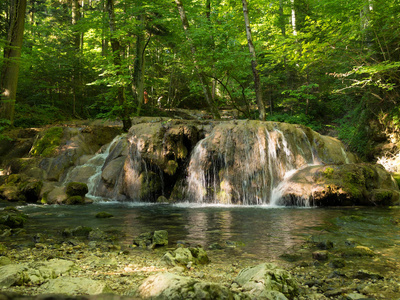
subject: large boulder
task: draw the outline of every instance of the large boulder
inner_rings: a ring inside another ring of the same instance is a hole
[[[28,268],[27,264],[6,264],[8,265],[0,266],[0,288],[6,288],[15,285],[22,285],[26,281],[26,277],[24,272],[28,270]]]
[[[264,263],[253,267],[246,268],[240,271],[238,275],[234,280],[234,284],[236,284],[241,288],[242,292],[248,295],[252,299],[292,299],[299,295],[298,285],[294,278],[290,274],[290,273],[282,269],[279,269],[276,265],[268,263]]]
[[[170,273],[158,273],[147,278],[138,289],[138,293],[141,298],[148,299],[234,299],[233,293],[227,288],[221,285],[214,283],[209,283],[193,279],[186,276],[181,276]]]
[[[309,166],[298,171],[281,186],[281,200],[277,203],[288,205],[298,204],[300,202],[307,202],[319,206],[354,205],[390,205],[399,204],[400,196],[399,190],[397,184],[392,177],[382,166],[378,165],[364,163],[361,164],[325,165],[313,166]]]
[[[24,224],[28,218],[28,216],[21,212],[17,209],[13,207],[7,207],[2,210],[0,210],[0,225],[2,225],[6,226],[10,228],[21,228],[25,225]]]
[[[52,279],[40,286],[38,290],[40,294],[57,294],[80,295],[95,295],[113,292],[103,281],[98,280],[94,280],[86,278],[61,276],[55,279]]]

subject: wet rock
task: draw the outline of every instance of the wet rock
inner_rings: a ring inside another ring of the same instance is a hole
[[[367,206],[382,205],[395,205],[399,202],[400,196],[399,190],[396,183],[388,172],[384,170],[381,165],[365,164],[351,164],[316,166],[309,166],[295,173],[289,180],[283,192],[283,203],[289,204],[299,198],[312,199],[313,203],[318,206],[349,205],[363,205]]]
[[[205,250],[201,247],[195,248],[185,248],[181,247],[176,249],[176,250],[172,252],[168,252],[163,256],[162,261],[170,266],[175,266],[177,265],[186,266],[190,263],[199,264],[205,264],[209,263],[209,259],[207,254]]]
[[[360,300],[358,299],[362,300],[363,298],[363,300],[372,299],[370,298],[369,298],[362,294],[356,293],[348,293],[350,294],[345,294],[345,299],[348,300]]]
[[[113,216],[113,215],[107,212],[103,212],[105,211],[101,212],[100,212],[95,215],[96,218],[104,219],[107,218],[112,218]]]
[[[25,201],[25,197],[21,194],[17,186],[15,185],[4,185],[0,187],[0,198],[5,200],[11,202]]]
[[[121,156],[107,163],[105,167],[102,172],[101,176],[106,186],[113,188],[115,185],[120,175],[121,171],[123,168],[126,158],[126,156]]]
[[[375,256],[375,253],[370,248],[363,246],[358,246],[351,248],[347,249],[342,252],[342,257],[346,257],[344,258],[351,257],[371,257]]]
[[[159,231],[154,231],[152,240],[152,244],[155,246],[168,246],[168,232],[165,230],[157,230]]]
[[[89,232],[88,239],[92,241],[98,241],[105,240],[109,237],[108,236],[105,232],[100,230],[100,229],[97,228]]]
[[[328,252],[326,251],[316,251],[312,253],[313,260],[314,259],[320,261],[324,261],[328,260]]]
[[[68,197],[78,196],[83,197],[88,193],[88,187],[86,183],[76,182],[69,182],[66,188],[66,193]]]
[[[73,237],[81,236],[88,237],[90,233],[93,229],[89,227],[85,226],[79,226],[72,229],[68,228],[63,231],[62,234],[64,237],[68,237],[75,236]]]
[[[79,295],[85,294],[88,295],[96,295],[111,292],[111,289],[103,282],[99,280],[94,280],[86,278],[68,277],[65,276],[50,280],[44,284],[38,289],[39,293],[46,294],[56,294]]]
[[[36,180],[32,179],[28,181],[21,184],[19,188],[26,201],[30,203],[35,203],[39,201],[40,199],[40,195],[43,184],[43,182],[39,180]]]
[[[81,196],[71,196],[67,198],[65,203],[68,205],[76,205],[85,204],[85,198]]]
[[[142,248],[146,248],[153,249],[156,247],[163,246],[167,246],[168,244],[168,232],[165,230],[158,230],[160,231],[149,232],[143,233],[141,234],[133,240],[133,245],[138,246]]]
[[[64,203],[67,199],[66,189],[65,186],[59,186],[58,184],[54,183],[47,183],[43,189],[42,188],[42,192],[41,196],[44,202],[48,204],[60,204]]]
[[[9,287],[15,285],[21,285],[25,282],[27,281],[26,277],[24,273],[28,268],[27,264],[7,264],[9,265],[1,266],[0,269],[0,288],[4,288]]]
[[[355,278],[364,280],[367,279],[378,279],[380,280],[385,278],[381,275],[377,273],[371,272],[367,270],[359,270],[354,276]]]
[[[4,256],[0,256],[0,266],[3,266],[11,264],[12,262],[8,257]]]
[[[169,202],[167,198],[164,196],[159,196],[157,199],[157,203],[168,203]]]
[[[7,207],[2,210],[0,210],[0,225],[4,225],[10,228],[21,228],[25,225],[24,224],[28,218],[28,216],[21,212],[17,209],[13,207]]]
[[[234,299],[232,292],[227,288],[221,285],[213,283],[209,283],[177,275],[170,273],[158,273],[158,274],[151,276],[145,280],[139,288],[138,293],[141,298],[148,299]]]
[[[269,300],[271,296],[271,292],[274,294],[273,297],[279,297],[279,294],[283,295],[288,298],[291,299],[295,297],[299,294],[299,290],[298,285],[294,278],[286,271],[278,268],[275,264],[264,263],[257,266],[243,269],[234,280],[242,289],[244,293],[246,293],[252,298],[259,298],[264,297]]]
[[[343,268],[345,265],[345,261],[342,259],[332,259],[334,260],[330,261],[329,266],[333,268]]]

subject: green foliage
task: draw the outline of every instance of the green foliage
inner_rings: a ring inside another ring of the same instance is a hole
[[[8,129],[11,125],[11,124],[10,120],[0,118],[0,141],[3,140],[10,140],[12,139],[5,134],[4,135],[4,131]]]
[[[60,145],[61,139],[63,135],[63,128],[61,127],[52,127],[45,131],[45,132],[43,136],[37,139],[32,147],[31,153],[33,156],[37,156],[48,157],[54,154],[55,151],[58,147]]]
[[[291,115],[287,114],[288,113],[284,113],[282,114],[276,114],[270,115],[267,117],[267,121],[271,121],[284,122],[292,124],[301,124],[309,127],[312,129],[317,131],[322,130],[323,126],[320,122],[316,121],[312,118],[310,116],[306,115],[303,113]]]

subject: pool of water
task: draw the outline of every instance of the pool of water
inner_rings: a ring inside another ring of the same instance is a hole
[[[227,246],[231,245],[240,250],[235,255],[250,256],[260,260],[269,260],[279,257],[282,253],[303,243],[312,236],[328,235],[330,240],[339,243],[347,239],[357,239],[358,243],[383,251],[392,252],[400,246],[400,232],[398,224],[400,217],[400,209],[366,208],[290,208],[259,206],[203,206],[187,204],[173,205],[110,202],[103,202],[84,206],[48,205],[32,205],[20,207],[22,211],[30,216],[25,226],[28,234],[43,233],[59,236],[64,229],[80,226],[87,226],[105,231],[114,230],[120,232],[122,243],[129,246],[135,237],[141,233],[157,230],[167,230],[169,234],[169,246],[174,247],[178,241],[185,241],[193,246],[200,245],[206,248],[215,243]],[[99,219],[94,216],[98,213],[104,211],[111,213],[114,217],[106,219]]]

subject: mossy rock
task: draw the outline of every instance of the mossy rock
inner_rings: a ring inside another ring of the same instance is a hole
[[[69,237],[73,236],[75,237],[79,236],[88,237],[89,235],[93,230],[91,227],[83,226],[79,226],[73,229],[68,228],[63,231],[62,234],[65,237]]]
[[[71,196],[67,198],[66,203],[68,205],[78,205],[83,204],[85,203],[84,198],[85,197],[79,196]]]
[[[398,204],[400,195],[399,192],[391,190],[385,189],[376,189],[372,191],[372,201],[377,205],[381,205],[388,206]]]
[[[61,127],[52,127],[45,131],[44,134],[37,139],[32,147],[31,151],[31,155],[36,156],[48,157],[52,156],[55,152],[55,151],[60,145],[63,134],[63,128]]]
[[[375,256],[375,252],[369,248],[364,246],[357,246],[346,250],[342,252],[341,256],[345,258],[356,257],[371,257]]]
[[[114,217],[113,215],[107,212],[101,212],[97,213],[95,217],[98,218],[110,218]]]
[[[40,197],[41,190],[43,186],[43,181],[33,180],[32,181],[24,182],[20,184],[19,188],[21,193],[25,198],[27,202],[31,203],[35,203],[39,201]]]
[[[400,187],[400,173],[393,173],[392,176],[396,182],[399,187]]]
[[[1,211],[0,212],[0,225],[4,225],[10,228],[22,228],[27,220],[28,216],[13,207],[7,207]]]
[[[159,176],[156,173],[152,172],[142,172],[139,178],[141,184],[140,197],[141,199],[150,198],[161,191],[161,180]]]
[[[79,196],[84,197],[88,192],[88,187],[86,183],[76,182],[71,182],[67,185],[66,192],[67,196],[70,197],[75,196]]]
[[[167,163],[167,165],[165,169],[164,168],[164,172],[168,174],[169,175],[173,175],[175,174],[177,169],[178,169],[178,164],[177,162],[173,160],[169,160]]]

